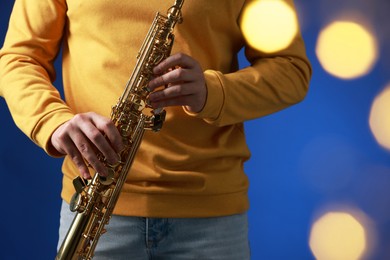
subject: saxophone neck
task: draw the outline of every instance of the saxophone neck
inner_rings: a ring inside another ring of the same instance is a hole
[[[179,9],[181,9],[182,6],[184,2],[184,0],[176,0],[173,6]]]
[[[172,21],[174,23],[181,23],[183,19],[182,18],[181,9],[184,2],[184,0],[176,0],[174,4],[168,11],[168,19]]]

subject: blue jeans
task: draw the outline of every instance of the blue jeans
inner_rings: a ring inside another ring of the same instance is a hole
[[[250,260],[250,252],[248,238],[248,228],[247,213],[223,217],[203,218],[154,218],[132,217],[120,216],[114,215],[106,226],[107,232],[100,237],[98,245],[95,251],[94,260],[112,259],[114,260],[125,259],[144,260],[148,259],[185,260],[193,259],[200,260],[216,259],[225,260]],[[60,246],[74,217],[74,213],[70,212],[68,204],[63,201],[61,212],[59,246]]]

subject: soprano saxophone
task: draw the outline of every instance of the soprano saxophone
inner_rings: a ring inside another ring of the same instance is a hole
[[[148,106],[147,99],[149,94],[148,85],[153,76],[153,68],[170,54],[174,40],[173,30],[176,24],[182,22],[181,8],[185,0],[176,0],[173,6],[169,8],[166,16],[157,13],[138,54],[136,65],[117,104],[112,107],[111,119],[121,134],[125,147],[120,153],[120,161],[114,165],[108,163],[102,154],[98,155],[100,161],[107,167],[109,174],[104,177],[96,173],[91,180],[86,180],[80,177],[75,178],[73,182],[76,192],[71,201],[70,206],[71,211],[77,212],[65,238],[56,256],[56,260],[91,260],[99,239],[105,231],[105,226],[109,221],[141,141],[145,130],[159,131],[165,119],[165,109],[152,109]]]

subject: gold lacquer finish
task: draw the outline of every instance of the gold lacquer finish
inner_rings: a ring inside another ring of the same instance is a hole
[[[153,76],[152,70],[157,64],[170,55],[174,39],[173,30],[176,24],[182,22],[181,10],[184,0],[177,0],[169,10],[166,16],[157,13],[137,57],[137,62],[123,93],[118,102],[112,109],[111,118],[122,136],[125,147],[120,154],[120,162],[114,165],[110,165],[103,156],[98,156],[108,169],[109,175],[105,177],[95,174],[91,181],[77,177],[74,181],[76,192],[72,199],[71,210],[77,213],[60,248],[56,257],[57,260],[69,260],[74,259],[81,260],[92,259],[99,238],[105,231],[104,227],[109,221],[141,141],[145,130],[159,131],[165,118],[165,109],[150,109],[147,104],[147,98],[150,93],[147,87]]]

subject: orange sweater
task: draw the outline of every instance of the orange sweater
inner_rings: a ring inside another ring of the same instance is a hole
[[[242,122],[276,112],[302,100],[307,92],[311,71],[300,34],[287,49],[273,54],[266,54],[246,46],[246,54],[251,66],[238,71],[237,52],[246,45],[240,30],[239,15],[247,1],[241,0],[185,0],[183,7],[184,23],[176,26],[176,37],[173,53],[183,52],[197,59],[203,68],[207,84],[208,96],[204,109],[196,114],[189,113],[181,107],[168,107],[166,120],[161,131],[157,133],[147,132],[144,138],[115,210],[116,214],[141,216],[178,217],[197,217],[218,216],[239,213],[248,209],[248,180],[243,170],[243,164],[250,156],[245,139]],[[111,107],[120,96],[134,66],[137,53],[157,10],[164,14],[173,1],[150,0],[146,1],[60,0],[16,0],[5,42],[0,54],[0,95],[5,98],[15,121],[22,131],[52,156],[58,156],[49,143],[51,135],[57,127],[78,113],[93,111],[109,117]],[[66,102],[62,101],[57,91],[52,85],[55,75],[53,64],[63,41],[63,80]],[[63,164],[63,198],[68,201],[74,191],[71,181],[79,172],[67,156]]]

